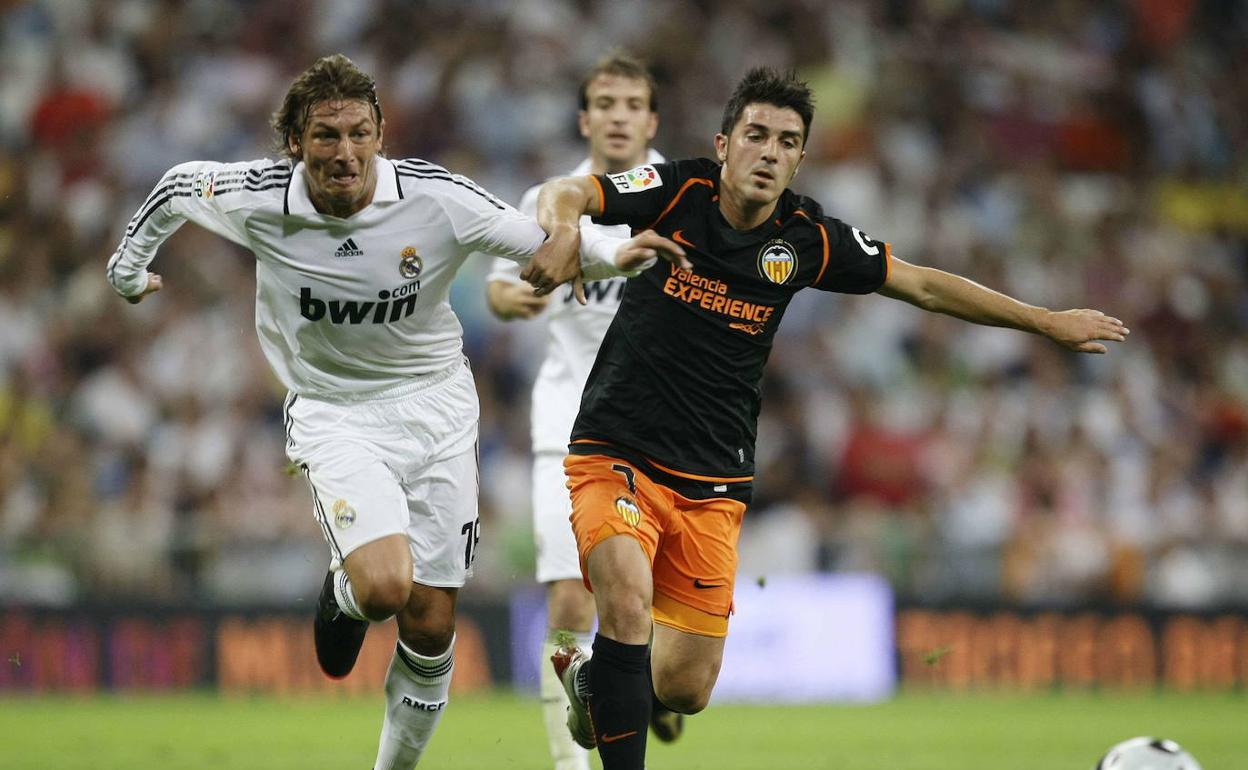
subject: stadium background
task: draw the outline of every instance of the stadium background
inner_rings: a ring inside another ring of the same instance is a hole
[[[1248,150],[1248,7],[1228,0],[1059,0],[736,1],[212,2],[193,0],[12,0],[0,4],[0,574],[0,694],[218,686],[227,692],[331,692],[308,668],[307,608],[327,558],[303,482],[285,473],[278,389],[255,344],[251,256],[191,226],[168,241],[156,265],[167,285],[156,300],[133,308],[111,294],[102,270],[125,222],[166,168],[188,159],[238,160],[273,154],[267,120],[292,77],[320,54],[342,50],[378,78],[391,157],[421,156],[468,176],[513,203],[530,183],[573,166],[584,154],[575,129],[576,85],[586,66],[621,44],[648,59],[660,82],[659,149],[670,157],[708,155],[729,90],[749,65],[793,67],[816,89],[817,115],[797,188],[915,262],[954,270],[1040,305],[1097,307],[1126,320],[1133,334],[1106,357],[1075,357],[1040,339],[929,316],[887,299],[799,295],[786,318],[764,386],[757,497],[742,538],[741,585],[771,585],[831,573],[870,573],[886,578],[897,600],[895,662],[903,690],[1213,690],[1237,693],[1216,710],[1243,715],[1248,672]],[[452,294],[482,398],[482,547],[465,601],[469,628],[457,684],[463,691],[510,684],[513,600],[533,596],[528,510],[528,386],[542,352],[541,324],[500,324],[484,309],[484,258],[463,272]],[[385,636],[374,632],[369,646],[384,656]]]

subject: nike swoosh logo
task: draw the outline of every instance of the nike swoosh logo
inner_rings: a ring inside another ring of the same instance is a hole
[[[694,244],[690,242],[683,237],[683,229],[679,229],[672,233],[672,240],[673,240],[682,245],[691,248],[697,248]]]
[[[704,583],[699,579],[695,579],[693,582],[695,588],[700,589],[710,589],[714,588],[723,587],[724,584],[716,584]]]
[[[611,736],[603,735],[600,740],[604,743],[611,743],[632,736],[637,735],[638,731],[635,730]]]

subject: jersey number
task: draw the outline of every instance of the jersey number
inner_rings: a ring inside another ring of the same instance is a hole
[[[630,493],[635,494],[636,492],[634,471],[631,467],[621,464],[612,464],[612,470],[625,476],[628,488]]]
[[[855,239],[863,250],[869,255],[874,256],[879,254],[879,247],[874,245],[868,244],[864,238],[863,234],[857,227],[851,227],[852,232]]]
[[[477,547],[479,543],[481,531],[481,523],[479,517],[472,522],[465,523],[461,529],[461,533],[465,538],[465,569],[469,569],[472,565],[476,555]]]

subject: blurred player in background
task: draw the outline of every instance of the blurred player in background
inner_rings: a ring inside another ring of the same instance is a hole
[[[465,258],[477,251],[525,261],[539,248],[577,239],[569,230],[547,236],[540,226],[466,179],[422,160],[391,161],[382,156],[384,122],[373,79],[342,55],[321,58],[293,82],[272,122],[285,159],[235,163],[191,162],[171,168],[133,218],[106,271],[111,285],[133,304],[162,288],[162,278],[146,270],[161,243],[188,219],[254,252],[257,261],[256,327],[267,361],[289,393],[284,410],[288,457],[302,470],[311,486],[315,516],[331,548],[331,565],[318,600],[314,631],[318,661],[329,677],[345,677],[354,665],[369,622],[397,618],[399,639],[385,682],[386,709],[375,769],[410,769],[418,762],[447,703],[454,661],[454,612],[458,589],[470,575],[480,533],[476,449],[479,407],[473,379],[462,352],[462,330],[447,301],[450,283]],[[584,250],[594,256],[592,275],[619,275],[615,262],[634,267],[653,257],[657,235],[624,241],[590,236]]]
[[[580,647],[589,647],[595,611],[593,596],[583,586],[576,545],[569,520],[572,511],[563,468],[569,437],[584,385],[600,344],[624,294],[624,277],[596,281],[585,286],[588,304],[577,304],[570,288],[554,298],[535,295],[533,286],[520,280],[520,266],[512,260],[496,259],[488,279],[487,298],[490,309],[501,319],[531,319],[544,310],[548,323],[546,353],[533,387],[531,421],[533,462],[532,473],[532,503],[538,581],[546,586],[548,633],[540,651],[541,701],[555,770],[589,770],[587,751],[573,743],[565,723],[568,712],[568,697],[548,661],[560,645],[561,634],[572,634]],[[580,84],[578,126],[587,143],[589,156],[571,171],[571,175],[620,173],[647,163],[661,163],[664,157],[647,145],[658,130],[657,97],[653,77],[642,62],[619,52],[601,60],[589,70]],[[671,741],[681,732],[683,717],[655,702],[651,725],[660,740]],[[585,216],[579,225],[621,238],[629,238],[629,227],[595,225]],[[527,191],[518,206],[521,212],[535,215],[540,184]]]
[[[548,228],[572,226],[588,213],[599,223],[651,228],[683,245],[693,269],[659,263],[632,280],[591,370],[574,428],[566,467],[583,575],[594,593],[600,623],[591,658],[570,645],[552,658],[573,704],[569,725],[578,744],[598,748],[605,770],[642,770],[652,691],[678,712],[695,713],[706,707],[719,672],[732,604],[738,534],[752,491],[760,380],[779,323],[792,296],[803,288],[858,294],[875,292],[969,321],[1039,333],[1076,352],[1106,353],[1102,340],[1122,341],[1128,332],[1120,321],[1093,310],[1055,312],[1025,304],[958,276],[891,258],[889,245],[823,213],[819,203],[787,190],[803,159],[814,108],[807,85],[763,68],[745,76],[727,105],[715,144],[717,158],[645,165],[624,173],[571,177],[546,183],[539,197],[539,220]],[[572,245],[565,243],[533,260],[523,275],[544,295],[578,270]],[[653,684],[647,678],[647,656],[652,657]],[[563,254],[563,263],[544,261]]]

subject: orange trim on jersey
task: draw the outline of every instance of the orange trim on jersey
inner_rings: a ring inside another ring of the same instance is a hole
[[[829,241],[827,231],[822,223],[817,223],[817,226],[820,231],[822,239],[823,247],[822,265],[819,272],[814,280],[813,284],[818,284],[825,272],[829,264],[830,252]]]
[[[694,184],[703,184],[714,189],[714,184],[712,180],[703,178],[689,178],[682,186],[672,200],[659,216],[658,218],[648,225],[643,229],[652,229],[669,214],[679,201],[685,192]]]
[[[817,285],[828,267],[830,255],[829,239],[825,228],[822,223],[813,222],[809,215],[802,209],[796,209],[794,213],[802,216],[816,225],[820,231],[822,239],[823,247],[822,264],[819,272],[811,285]]]
[[[649,458],[645,458],[648,463],[664,473],[682,478],[693,480],[728,483],[734,483],[752,481],[753,476],[731,477],[721,477],[707,476],[687,473],[668,468],[656,462]]]
[[[886,284],[891,274],[892,258],[891,251],[891,244],[884,242],[885,256],[885,271],[884,282]]]
[[[580,439],[578,440],[574,440],[569,443],[574,444],[586,444],[606,446],[611,446],[608,442],[588,439]]]
[[[605,192],[600,181],[596,175],[589,175],[589,177],[593,182],[596,188],[597,188],[600,212],[605,214]]]

